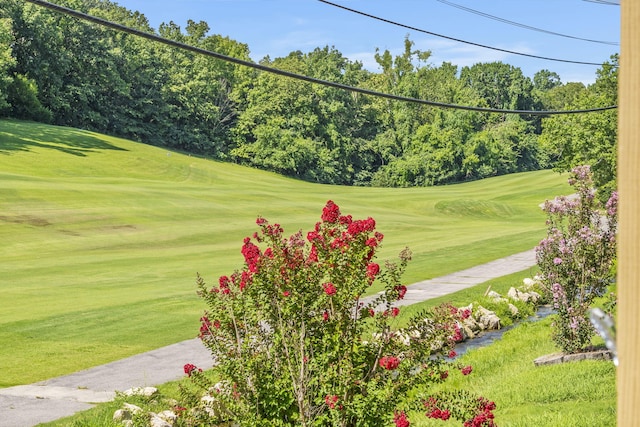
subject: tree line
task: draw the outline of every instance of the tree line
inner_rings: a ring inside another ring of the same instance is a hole
[[[150,144],[244,164],[313,182],[347,185],[408,187],[444,184],[552,167],[566,171],[578,164],[591,163],[597,185],[609,189],[615,186],[616,111],[558,116],[514,115],[447,109],[374,97],[293,79],[207,57],[94,25],[18,0],[4,0],[0,6],[0,116],[36,121],[97,131]],[[617,104],[617,54],[597,71],[596,82],[590,86],[574,82],[563,83],[557,73],[542,68],[531,80],[519,68],[497,61],[461,67],[445,62],[438,66],[429,63],[431,52],[418,50],[407,36],[402,54],[394,56],[387,50],[375,53],[379,72],[364,70],[362,63],[349,60],[333,47],[319,47],[309,52],[294,51],[282,58],[263,57],[260,64],[325,80],[396,95],[447,103],[502,109],[547,110],[592,108]],[[211,35],[207,22],[189,21],[184,29],[170,21],[153,29],[144,15],[106,0],[63,0],[58,4],[177,41],[251,62],[248,45],[220,35]]]

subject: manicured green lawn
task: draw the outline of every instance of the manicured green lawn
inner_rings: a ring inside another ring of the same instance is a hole
[[[502,339],[489,346],[471,351],[461,359],[463,365],[473,365],[473,373],[466,378],[456,372],[446,386],[452,389],[463,388],[496,402],[496,423],[501,427],[584,427],[607,427],[616,425],[616,400],[615,367],[611,361],[583,361],[554,365],[536,367],[533,362],[535,358],[558,351],[550,340],[550,328],[551,318],[535,323],[524,323],[505,333]],[[444,423],[439,420],[426,420],[420,416],[415,416],[416,426],[437,426],[460,425],[452,422]]]
[[[209,283],[241,266],[241,240],[256,231],[255,219],[259,214],[284,226],[286,233],[311,230],[328,198],[334,200],[343,210],[357,218],[373,216],[385,238],[379,260],[393,258],[405,245],[415,254],[405,277],[407,283],[431,278],[532,248],[544,235],[544,216],[537,205],[569,190],[565,177],[549,171],[519,174],[446,187],[402,189],[358,188],[310,184],[239,166],[174,153],[158,148],[88,132],[16,121],[0,120],[0,290],[2,297],[0,319],[0,387],[29,383],[93,366],[196,336],[203,305],[195,295],[195,276],[199,271]]]

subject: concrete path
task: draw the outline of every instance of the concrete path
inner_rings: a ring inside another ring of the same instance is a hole
[[[114,398],[116,391],[124,391],[133,387],[152,386],[183,378],[183,364],[192,363],[201,368],[206,369],[212,366],[212,359],[208,351],[198,339],[192,339],[104,365],[56,378],[32,384],[0,389],[0,427],[31,427],[40,423],[52,421],[89,409],[98,403],[110,401]],[[491,279],[522,271],[532,267],[536,264],[534,249],[438,278],[423,281],[410,285],[404,299],[398,302],[398,305],[408,305],[444,295],[479,284]]]

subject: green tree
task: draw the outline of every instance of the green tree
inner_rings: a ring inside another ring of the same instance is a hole
[[[516,67],[500,62],[494,62],[490,63],[479,63],[469,67],[463,67],[460,74],[461,79],[465,85],[477,93],[484,101],[484,106],[499,109],[513,109],[524,110],[531,109],[533,102],[532,93],[533,85],[530,79],[524,76],[520,68]]]
[[[33,80],[19,74],[15,75],[8,87],[8,100],[10,105],[9,112],[10,116],[15,118],[45,122],[50,122],[52,118],[51,112],[42,106],[37,96],[38,92],[37,85]]]
[[[246,96],[246,108],[242,113],[234,130],[237,147],[232,152],[238,161],[310,181],[340,184],[352,183],[361,167],[358,142],[368,139],[373,135],[371,115],[366,108],[369,101],[364,97],[351,94],[342,90],[304,82],[268,73],[260,73]],[[354,85],[366,74],[361,69],[361,64],[348,61],[339,51],[325,47],[306,54],[298,51],[272,61],[268,57],[263,60],[263,64],[281,69],[322,79]]]
[[[426,83],[419,81],[417,74],[422,68],[429,68],[425,65],[432,52],[414,49],[414,42],[407,36],[404,41],[404,49],[402,54],[393,57],[387,49],[381,53],[377,51],[374,58],[382,71],[365,82],[368,88],[382,92],[401,96],[417,98],[421,97],[421,88]],[[401,157],[411,144],[411,139],[417,128],[426,118],[427,108],[418,104],[394,101],[386,98],[374,98],[373,104],[377,110],[383,130],[380,136],[381,140],[375,145],[383,148],[382,159],[386,150],[394,157]]]
[[[105,131],[109,129],[109,119],[112,114],[111,106],[113,99],[122,95],[126,88],[117,68],[118,52],[113,43],[113,32],[81,22],[76,19],[29,4],[13,3],[9,11],[11,15],[15,37],[13,52],[16,59],[15,74],[24,76],[36,84],[39,102],[50,111],[56,124],[80,127]],[[61,4],[85,12],[89,12],[100,2],[88,1],[66,0]]]
[[[557,170],[567,172],[580,165],[590,165],[596,187],[601,190],[599,196],[603,200],[607,200],[616,185],[617,147],[617,110],[609,110],[601,112],[555,116],[543,120],[544,127],[540,139],[541,147],[548,153]],[[618,57],[615,55],[598,70],[596,82],[585,90],[578,91],[568,107],[574,109],[585,109],[617,105],[617,69]]]
[[[7,100],[7,93],[8,87],[11,82],[9,71],[15,64],[15,60],[12,56],[12,49],[11,47],[13,40],[11,33],[12,27],[11,20],[7,18],[2,18],[2,11],[0,8],[0,114],[11,106]]]
[[[534,90],[543,92],[550,90],[557,86],[561,85],[561,81],[560,77],[557,73],[544,69],[535,73],[533,80]]]
[[[580,82],[569,82],[567,83],[556,86],[545,92],[539,95],[545,108],[543,109],[556,110],[568,109],[569,106],[573,104],[576,99],[582,92],[586,91],[586,86]]]
[[[471,135],[465,146],[465,154],[463,162],[463,172],[466,178],[481,178],[523,171],[540,169],[537,150],[537,138],[530,130],[531,125],[518,116],[510,116],[503,122],[497,123]]]

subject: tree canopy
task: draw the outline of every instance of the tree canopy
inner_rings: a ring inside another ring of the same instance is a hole
[[[0,6],[0,116],[31,120],[98,131],[147,143],[269,170],[307,181],[345,185],[406,186],[436,185],[550,167],[565,171],[581,163],[591,163],[597,185],[610,189],[615,185],[616,111],[546,117],[454,110],[363,95],[260,71],[178,49],[88,23],[17,0],[5,0]],[[449,63],[430,64],[431,52],[418,50],[408,36],[404,39],[404,51],[394,57],[387,49],[374,55],[380,71],[367,71],[360,62],[349,60],[333,47],[319,47],[309,52],[294,51],[284,58],[262,58],[263,65],[365,89],[439,102],[504,109],[545,110],[599,107],[616,104],[617,55],[598,70],[596,83],[589,86],[574,82],[563,83],[558,74],[543,68],[531,80],[517,67],[500,62],[481,63],[461,68]],[[106,0],[63,0],[60,4],[144,31],[250,62],[249,46],[221,35],[211,35],[207,22],[188,21],[185,29],[170,21],[152,29],[145,16]]]

